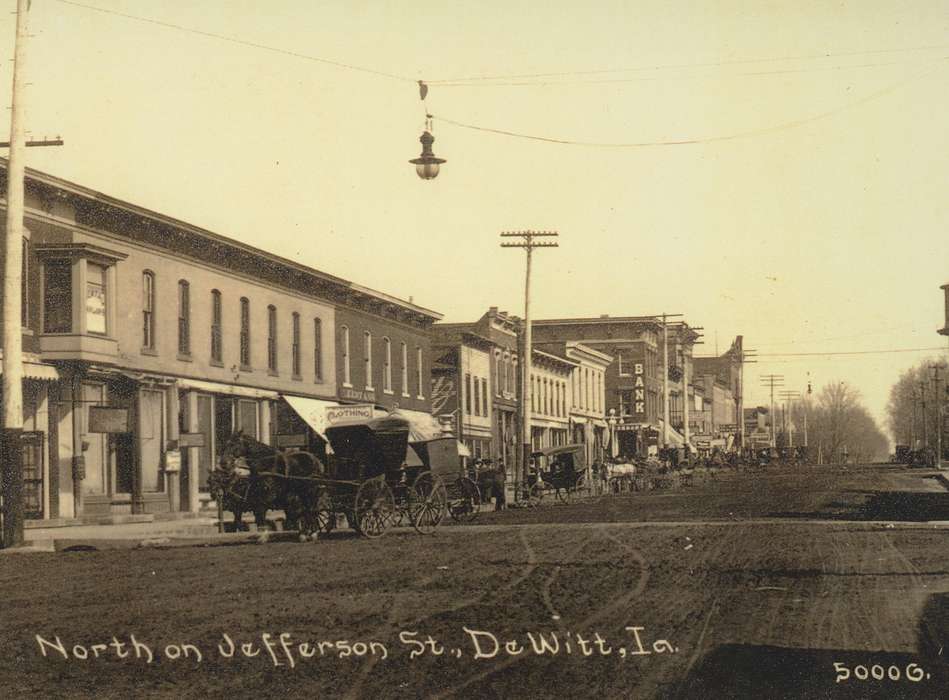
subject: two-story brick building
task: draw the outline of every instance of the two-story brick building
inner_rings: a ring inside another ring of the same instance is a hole
[[[440,317],[437,313],[50,175],[28,171],[27,186],[24,326],[26,426],[36,446],[27,450],[26,487],[31,517],[54,518],[199,509],[202,491],[226,441],[237,430],[270,444],[278,433],[305,433],[312,448],[318,449],[325,408],[354,400],[427,413],[430,355],[427,328]],[[336,342],[345,327],[351,336],[348,355]]]

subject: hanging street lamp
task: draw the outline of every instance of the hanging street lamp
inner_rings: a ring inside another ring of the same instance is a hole
[[[440,165],[446,161],[435,156],[432,150],[432,145],[435,139],[427,128],[422,134],[419,139],[422,145],[422,151],[419,157],[408,161],[416,166],[416,171],[419,177],[425,180],[430,180],[437,177],[440,169]]]

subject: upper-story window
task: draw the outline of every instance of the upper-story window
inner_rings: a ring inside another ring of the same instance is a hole
[[[363,350],[364,360],[364,371],[365,387],[368,391],[373,389],[372,344],[372,334],[368,331],[364,331],[364,346]]]
[[[87,263],[86,276],[86,298],[85,303],[86,329],[89,333],[105,335],[108,331],[107,322],[107,304],[106,267],[95,263]]]
[[[466,373],[465,378],[465,411],[468,415],[472,415],[472,394],[471,375]]]
[[[148,350],[155,350],[155,276],[152,271],[146,270],[142,274],[143,294],[143,303],[142,307],[143,321],[143,325],[142,348]]]
[[[416,374],[417,398],[422,399],[424,398],[423,385],[423,353],[421,347],[417,347],[416,354]]]
[[[403,396],[408,397],[409,395],[408,366],[408,359],[407,344],[404,342],[401,343],[401,390]]]
[[[180,280],[178,284],[178,353],[181,355],[190,355],[190,286],[188,282],[184,280]]]
[[[294,311],[292,315],[291,334],[291,372],[293,377],[298,378],[301,376],[300,352],[300,314]]]
[[[245,297],[240,298],[240,365],[244,368],[250,368],[251,364],[251,346],[250,323],[250,305],[249,300]]]
[[[392,369],[391,364],[392,360],[391,353],[391,340],[387,337],[383,339],[384,351],[383,364],[383,390],[390,393],[392,392]]]
[[[72,260],[52,259],[45,262],[44,270],[44,322],[43,327],[44,333],[72,333]]]
[[[314,380],[321,383],[323,374],[322,359],[322,322],[320,318],[314,318]]]
[[[482,416],[488,416],[488,392],[487,381],[486,377],[481,379],[482,391],[481,393],[482,397]]]
[[[267,342],[268,364],[268,371],[273,372],[277,372],[278,367],[277,338],[277,311],[274,305],[268,305],[268,338]]]
[[[211,325],[210,330],[211,346],[210,351],[211,361],[217,363],[223,362],[222,301],[222,296],[219,290],[215,289],[211,291]]]
[[[502,387],[502,373],[503,369],[501,353],[498,350],[495,354],[495,393],[498,397],[501,395]]]
[[[343,381],[345,386],[351,386],[351,363],[350,340],[350,332],[347,326],[342,326],[340,330],[340,345],[342,354],[343,374]]]

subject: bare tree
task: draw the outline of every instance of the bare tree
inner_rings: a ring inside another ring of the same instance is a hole
[[[945,415],[947,362],[943,359],[927,359],[902,373],[891,389],[887,410],[889,432],[896,443],[909,445],[915,449],[924,446],[927,437],[934,441],[938,424],[937,411],[937,401],[941,400],[944,404],[943,416]],[[932,366],[939,366],[940,382],[938,387],[933,380]]]
[[[846,457],[856,462],[865,462],[884,459],[888,453],[888,440],[862,403],[860,394],[855,388],[845,382],[834,382],[824,386],[813,404],[809,401],[801,405],[801,409],[806,410],[809,429],[809,442],[812,449],[818,444],[829,462],[842,462]]]

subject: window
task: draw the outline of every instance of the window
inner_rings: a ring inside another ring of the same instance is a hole
[[[364,348],[363,352],[364,356],[364,368],[365,388],[370,391],[374,388],[373,384],[372,367],[372,334],[368,331],[364,331]]]
[[[618,374],[621,376],[631,376],[632,367],[627,357],[625,358],[626,352],[622,350],[617,350],[616,355]]]
[[[472,415],[472,402],[471,398],[472,394],[471,375],[466,373],[465,378],[465,410],[468,415]]]
[[[474,390],[474,415],[481,415],[480,411],[481,405],[480,387],[480,383],[477,377],[473,378]]]
[[[408,397],[409,395],[408,370],[408,364],[407,345],[403,341],[401,344],[401,388],[403,396]]]
[[[29,328],[29,266],[30,244],[29,239],[24,237],[22,247],[21,278],[21,325],[25,328]]]
[[[72,333],[72,263],[68,260],[50,260],[45,263],[44,270],[44,320],[43,327],[44,333]]]
[[[350,335],[348,327],[342,325],[341,330],[341,340],[340,344],[342,353],[343,367],[343,381],[345,386],[351,386],[351,372],[350,339]]]
[[[384,345],[383,388],[385,392],[392,393],[392,388],[391,354],[391,342],[389,338],[384,338],[383,341]]]
[[[268,371],[272,373],[276,373],[278,369],[277,340],[277,311],[274,305],[268,305],[268,339],[267,343],[268,359]]]
[[[184,280],[180,280],[178,284],[178,355],[190,355],[190,287],[188,282]]]
[[[250,368],[251,364],[251,359],[250,344],[251,340],[250,333],[250,308],[249,301],[246,297],[240,298],[240,364],[242,368]]]
[[[211,358],[212,362],[219,363],[223,363],[222,332],[222,299],[220,290],[214,289],[211,293]]]
[[[422,348],[418,346],[416,351],[417,361],[416,377],[417,391],[417,398],[421,399],[424,398],[423,385],[423,369],[422,365],[423,359]]]
[[[502,358],[500,352],[495,352],[495,393],[497,396],[501,396],[502,382]]]
[[[300,314],[295,311],[292,315],[292,334],[291,357],[291,371],[293,377],[298,378],[301,376],[300,356]]]
[[[86,268],[86,299],[85,303],[86,319],[86,332],[103,335],[107,333],[106,282],[106,268],[102,265],[87,263]]]
[[[482,377],[481,381],[482,409],[482,416],[488,416],[488,396],[487,379]]]
[[[320,318],[314,318],[314,377],[317,382],[322,381],[322,324]]]
[[[143,285],[143,325],[142,348],[149,350],[155,350],[155,320],[154,316],[155,304],[155,279],[153,271],[144,271],[142,279]]]

